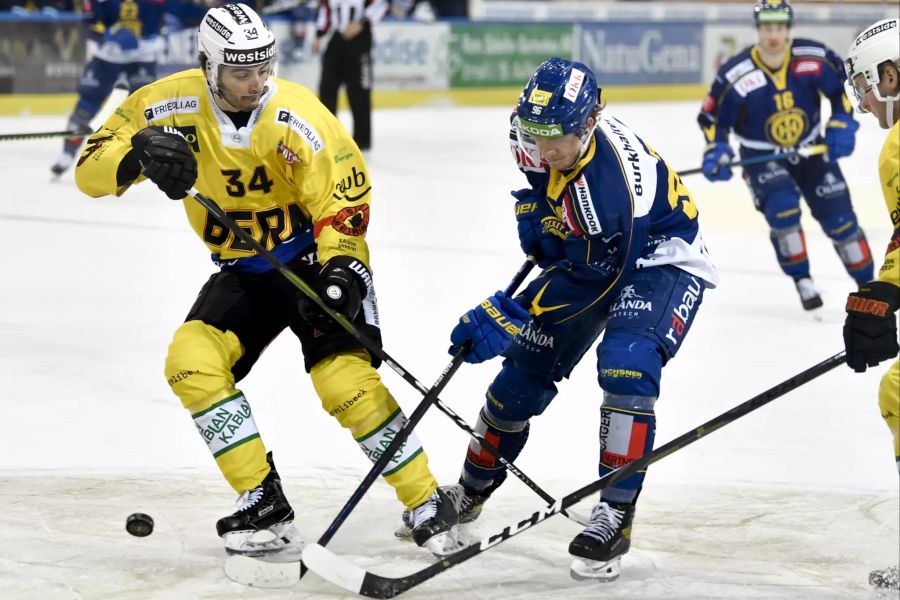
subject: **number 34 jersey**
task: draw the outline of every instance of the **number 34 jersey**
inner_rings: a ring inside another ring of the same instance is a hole
[[[198,177],[195,188],[215,201],[237,224],[282,260],[289,260],[316,242],[321,264],[338,254],[352,256],[369,265],[368,249],[364,239],[369,219],[371,184],[362,155],[347,131],[307,88],[275,77],[267,81],[267,89],[245,127],[236,128],[230,118],[215,105],[201,70],[195,69],[177,73],[137,90],[120,105],[97,133],[90,137],[77,165],[76,180],[79,188],[89,196],[122,195],[129,185],[118,186],[116,173],[121,159],[131,150],[130,137],[147,126],[173,126],[184,135],[198,161]],[[191,197],[182,200],[191,226],[209,249],[218,265],[266,271],[268,264]]]

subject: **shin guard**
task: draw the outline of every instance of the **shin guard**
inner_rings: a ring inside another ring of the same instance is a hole
[[[600,437],[600,454],[599,473],[601,477],[643,456],[652,450],[655,433],[655,414],[653,408],[657,398],[649,396],[619,395],[606,392],[601,408]],[[642,485],[647,469],[643,469],[605,489],[602,495],[604,501],[629,504],[633,503]]]
[[[488,403],[480,412],[474,430],[483,436],[484,440],[494,446],[507,461],[513,462],[522,450],[527,440],[530,426],[528,421],[505,421],[492,414]],[[468,448],[461,478],[467,487],[480,491],[491,487],[496,488],[505,480],[507,473],[503,465],[476,440],[472,438]]]
[[[785,229],[772,229],[770,233],[770,239],[780,266],[784,273],[795,279],[809,277],[810,271],[807,253],[805,235],[800,226],[796,225]]]

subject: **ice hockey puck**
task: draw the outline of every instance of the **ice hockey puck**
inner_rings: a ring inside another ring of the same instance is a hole
[[[129,515],[126,521],[126,529],[132,536],[143,537],[150,535],[152,533],[154,525],[154,521],[149,515],[141,513],[134,513]]]

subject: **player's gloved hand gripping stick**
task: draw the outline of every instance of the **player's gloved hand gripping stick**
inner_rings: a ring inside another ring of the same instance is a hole
[[[784,160],[793,157],[806,157],[823,154],[828,151],[828,146],[824,144],[818,144],[799,148],[793,151],[783,152],[777,152],[747,158],[739,161],[722,163],[721,169],[730,168],[771,161],[772,160]],[[704,166],[677,172],[682,177],[704,172]],[[721,156],[727,156],[726,153]]]
[[[440,402],[438,396],[453,375],[463,363],[467,348],[460,349],[431,389],[427,388],[402,367],[377,344],[360,331],[342,314],[334,310],[314,289],[263,247],[248,233],[242,229],[212,200],[203,195],[195,188],[190,188],[187,193],[205,208],[226,227],[268,261],[286,278],[325,314],[356,338],[360,344],[387,364],[405,380],[421,392],[425,397],[408,418],[390,446],[385,450],[319,541],[321,545],[327,544],[365,493],[430,406],[434,403],[460,427],[479,440],[485,450],[499,459],[502,464],[546,501],[552,502],[553,498],[511,463],[505,460],[493,446],[489,444],[456,414]],[[512,280],[506,290],[507,294],[512,295],[534,267],[537,260],[529,256]],[[585,519],[567,515],[583,525]]]

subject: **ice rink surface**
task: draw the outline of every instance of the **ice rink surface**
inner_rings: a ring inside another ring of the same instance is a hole
[[[168,341],[214,267],[179,207],[146,182],[118,198],[91,199],[78,193],[70,172],[54,183],[48,172],[62,142],[45,140],[0,144],[4,191],[0,198],[0,237],[7,246],[0,279],[0,440],[0,597],[13,599],[352,598],[312,574],[291,589],[270,591],[243,587],[224,578],[215,521],[230,511],[234,498],[162,374]],[[898,481],[888,430],[879,415],[876,390],[883,366],[859,376],[843,366],[651,467],[619,581],[605,585],[577,583],[569,578],[567,544],[579,527],[559,515],[404,595],[411,599],[579,598],[680,599],[869,598],[868,571],[898,562]],[[369,235],[386,350],[427,386],[447,365],[448,333],[462,312],[505,284],[521,263],[509,191],[526,185],[510,158],[506,133],[508,108],[432,108],[376,111],[373,150],[368,156],[375,198]],[[716,186],[695,175],[685,179],[698,206],[704,237],[721,274],[721,286],[708,292],[685,346],[664,371],[656,440],[659,445],[842,350],[843,302],[854,286],[818,225],[804,216],[814,277],[826,301],[821,322],[802,312],[792,282],[777,269],[764,221],[739,177]],[[240,385],[252,404],[264,440],[275,456],[302,533],[317,540],[369,467],[349,435],[319,407],[294,338],[283,334]],[[515,464],[553,495],[564,495],[596,478],[600,395],[593,352],[587,355],[544,416],[534,419],[529,444]],[[328,547],[381,574],[400,575],[428,565],[430,556],[392,537],[401,510],[388,486],[378,481]],[[676,169],[699,166],[703,143],[694,120],[698,103],[608,105]],[[864,115],[855,154],[841,162],[878,265],[888,238],[889,222],[876,180],[876,157],[886,134]],[[434,408],[417,428],[439,481],[450,484],[458,476],[467,436]],[[491,500],[469,537],[489,536],[543,505],[536,495],[512,477]],[[500,361],[460,369],[441,398],[472,424]],[[65,118],[0,118],[0,132],[59,130]],[[125,517],[136,510],[149,513],[157,520],[154,535],[139,540],[124,532]],[[408,414],[421,396],[387,367],[380,372]]]

